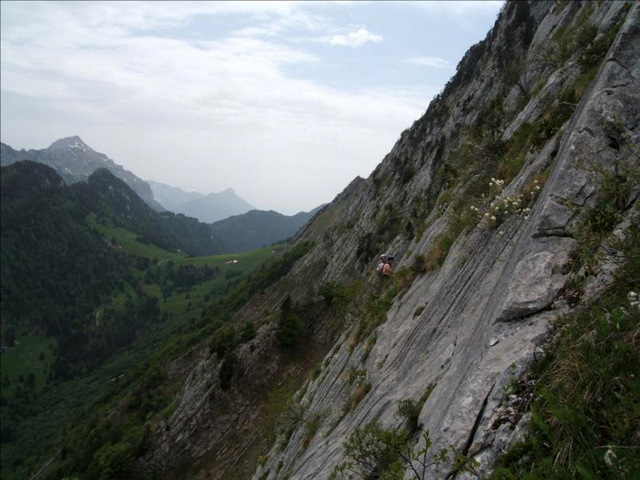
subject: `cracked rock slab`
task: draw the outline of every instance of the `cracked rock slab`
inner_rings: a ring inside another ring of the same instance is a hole
[[[564,266],[568,264],[570,254],[575,247],[575,240],[568,238],[554,238],[540,243],[537,250],[526,255],[518,262],[508,287],[507,292],[499,320],[504,321],[513,320],[531,315],[549,307],[565,285],[568,277],[563,272]]]

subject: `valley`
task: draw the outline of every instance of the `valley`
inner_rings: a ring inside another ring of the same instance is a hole
[[[13,478],[21,478],[25,471],[32,471],[57,442],[70,443],[69,432],[77,432],[82,415],[95,417],[109,405],[109,399],[136,388],[147,391],[140,383],[166,363],[222,326],[247,295],[257,288],[290,247],[283,243],[245,253],[192,257],[182,250],[169,251],[150,242],[147,238],[167,238],[166,234],[138,222],[134,224],[116,213],[123,200],[129,198],[125,188],[122,197],[100,197],[99,189],[92,189],[90,201],[77,202],[74,187],[66,187],[47,166],[19,163],[4,169],[2,178],[3,260],[2,305],[4,319],[10,316],[18,321],[3,321],[2,386],[2,461],[4,478],[7,468],[15,472]],[[157,416],[171,408],[171,400],[163,388],[148,398],[146,408]],[[139,218],[155,218],[156,214],[139,203]],[[136,200],[125,209],[132,213]],[[150,220],[149,225],[164,225]]]
[[[453,75],[367,178],[356,177],[328,204],[302,217],[288,240],[266,246],[270,225],[289,222],[274,212],[249,212],[210,224],[167,211],[156,211],[109,169],[97,169],[84,180],[70,184],[52,167],[23,158],[2,167],[2,479],[101,480],[119,479],[384,480],[432,479],[486,480],[594,478],[632,479],[640,469],[640,280],[640,122],[640,5],[634,2],[506,1],[489,32],[462,57]],[[375,267],[390,256],[395,259],[379,276]]]

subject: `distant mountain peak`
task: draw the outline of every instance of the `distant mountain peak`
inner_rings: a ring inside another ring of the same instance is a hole
[[[106,168],[113,174],[125,182],[152,208],[157,211],[164,210],[162,206],[154,200],[150,186],[131,172],[116,163],[105,154],[96,151],[87,145],[78,135],[60,139],[54,142],[47,149],[17,152],[8,145],[2,144],[0,159],[0,163],[4,166],[23,159],[30,159],[48,165],[53,168],[60,174],[67,184],[85,180],[96,170],[100,168]]]
[[[52,143],[49,147],[50,150],[79,150],[83,152],[87,152],[94,151],[78,136],[72,136],[60,139]]]

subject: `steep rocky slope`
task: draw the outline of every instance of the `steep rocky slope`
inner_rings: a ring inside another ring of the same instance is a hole
[[[612,281],[615,253],[590,260],[581,255],[590,211],[604,198],[616,196],[615,211],[606,232],[619,237],[638,219],[638,113],[640,105],[640,8],[631,2],[508,2],[485,40],[470,49],[440,96],[433,100],[424,116],[405,132],[369,179],[357,179],[326,209],[318,214],[298,238],[316,245],[281,282],[252,299],[232,321],[237,328],[250,321],[259,328],[255,339],[236,345],[232,375],[214,346],[201,346],[171,367],[171,378],[182,383],[176,411],[154,431],[154,448],[145,456],[144,465],[175,477],[188,461],[209,478],[247,478],[255,467],[258,453],[263,453],[253,479],[325,479],[345,460],[344,444],[356,429],[377,422],[385,428],[399,428],[406,421],[398,416],[398,402],[410,400],[418,408],[416,421],[431,433],[432,452],[451,447],[468,459],[479,462],[478,473],[491,471],[497,456],[522,435],[527,415],[504,416],[508,383],[526,371],[551,330],[550,321],[587,303]],[[279,436],[270,451],[264,453],[273,435],[258,435],[289,381],[297,386],[311,370],[301,389],[287,401],[289,415],[280,416]],[[293,353],[279,345],[278,332],[289,309],[288,296],[304,322],[306,335]],[[450,462],[431,464],[431,457],[406,466],[408,479],[415,469],[426,478],[470,475],[456,471]],[[372,273],[379,253],[395,253],[397,268],[393,281],[383,282]],[[423,448],[425,439],[417,437],[415,447]]]

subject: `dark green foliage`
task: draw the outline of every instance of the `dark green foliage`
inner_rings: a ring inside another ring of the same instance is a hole
[[[139,369],[140,381],[126,396],[125,411],[103,416],[101,409],[91,412],[87,421],[76,425],[75,431],[66,438],[66,444],[62,449],[59,461],[54,467],[48,478],[64,478],[68,477],[108,479],[113,478],[130,478],[135,476],[134,463],[148,448],[148,426],[143,425],[149,416],[167,405],[168,399],[163,390],[163,385],[166,380],[164,369],[157,364],[147,364]]]
[[[429,106],[428,114],[432,114],[439,118],[444,118],[448,112],[444,107],[444,103],[440,98],[451,94],[457,87],[465,83],[474,75],[476,66],[487,50],[489,42],[485,39],[469,48],[456,68],[456,74],[446,84],[442,94],[436,97]]]
[[[588,70],[599,65],[609,49],[619,30],[621,23],[618,23],[615,27],[608,30],[593,42],[595,35],[593,32],[594,27],[591,28],[586,35],[591,36],[591,37],[584,52],[578,60],[579,65],[585,70]]]
[[[271,263],[232,287],[223,299],[219,298],[207,311],[205,319],[185,323],[168,337],[160,335],[152,337],[155,343],[138,343],[90,374],[60,383],[27,406],[24,401],[15,405],[22,410],[13,409],[9,411],[10,419],[6,417],[3,403],[2,433],[5,440],[2,450],[2,476],[8,480],[28,477],[50,458],[57,457],[48,478],[76,478],[83,479],[103,478],[101,473],[119,475],[123,478],[153,478],[153,472],[134,471],[134,465],[149,447],[147,425],[167,416],[175,409],[165,373],[166,363],[213,333],[213,348],[223,355],[220,367],[220,387],[229,390],[238,374],[237,359],[234,350],[238,343],[246,341],[255,335],[255,326],[248,324],[239,331],[230,328],[215,332],[254,293],[264,288],[287,273],[295,261],[311,249],[311,244],[303,243],[293,247]],[[159,278],[171,278],[169,272],[155,271]],[[164,264],[161,268],[165,267],[175,273],[175,265]],[[31,410],[25,418],[25,406]]]
[[[256,337],[257,333],[256,328],[253,322],[248,322],[243,326],[240,336],[240,343],[245,343],[250,341]]]
[[[177,260],[159,260],[121,253],[122,229],[111,228],[116,225],[130,227],[144,241],[155,238],[146,229],[166,220],[145,221],[152,217],[134,198],[129,204],[131,217],[126,217],[128,191],[100,171],[93,180],[95,197],[85,183],[68,187],[46,166],[25,162],[2,168],[2,344],[33,337],[53,348],[36,350],[33,355],[36,367],[47,371],[24,371],[22,383],[6,375],[3,361],[2,418],[2,477],[9,479],[28,478],[50,458],[56,457],[48,478],[143,478],[147,476],[133,467],[148,446],[147,424],[170,414],[173,408],[164,369],[167,362],[207,337],[222,325],[254,294],[282,277],[312,245],[304,242],[272,260],[270,264],[246,277],[237,275],[211,290],[209,297],[216,297],[201,319],[187,317],[188,302],[202,301],[204,289],[200,286],[222,277],[220,270],[231,271],[226,267],[212,267],[196,261],[190,265],[179,256],[161,250],[163,257]],[[214,339],[214,348],[222,355],[221,386],[228,389],[237,373],[234,347],[255,337],[255,326],[248,324],[241,331],[226,330]],[[176,238],[165,232],[157,238]],[[251,267],[241,266],[243,274]]]
[[[210,227],[212,232],[220,241],[225,252],[231,253],[252,250],[278,242],[293,236],[313,216],[317,210],[310,212],[302,212],[292,216],[288,216],[272,211],[263,211],[253,210],[241,215],[237,215],[213,223]]]
[[[637,426],[640,421],[640,371],[637,360],[640,347],[637,336],[640,320],[640,314],[627,305],[622,292],[612,293],[579,315],[565,320],[565,329],[546,362],[539,367],[540,382],[537,387],[537,399],[534,404],[532,424],[526,442],[503,460],[503,465],[494,478],[555,478],[632,478],[632,472],[640,471],[640,444],[637,437]]]
[[[401,215],[397,208],[393,205],[387,204],[382,215],[379,219],[376,228],[376,235],[386,240],[391,239],[397,234],[401,221]]]
[[[393,279],[385,279],[389,281],[382,287],[382,291],[369,295],[364,306],[364,314],[361,318],[355,338],[355,342],[357,343],[368,337],[379,325],[385,322],[387,313],[399,291],[401,291],[405,282],[406,276],[404,272],[408,272],[408,270],[395,272]]]
[[[403,478],[404,468],[400,452],[406,448],[407,440],[407,432],[384,429],[378,422],[372,422],[361,428],[356,428],[344,444],[344,453],[349,460],[342,466],[347,468],[338,467],[334,473],[333,478],[340,478],[336,475],[345,471],[353,472],[365,479],[392,478]]]
[[[588,210],[583,222],[583,228],[597,234],[605,234],[611,232],[615,226],[621,219],[621,214],[625,209],[634,183],[637,179],[631,175],[619,173],[612,173],[603,177],[601,185],[602,189],[595,206]]]
[[[99,169],[90,176],[87,182],[80,182],[69,187],[81,205],[98,215],[98,219],[105,219],[116,225],[138,233],[142,242],[148,242],[170,251],[180,250],[192,255],[210,255],[223,253],[222,247],[208,225],[183,215],[166,212],[158,213],[154,211],[125,183],[105,169]]]
[[[216,319],[222,322],[226,322],[231,316],[236,311],[250,299],[253,294],[262,290],[278,280],[287,274],[293,266],[296,261],[307,253],[314,245],[310,242],[300,242],[289,249],[277,259],[263,266],[254,272],[244,280],[238,284],[230,287],[228,294],[224,301],[214,302],[206,308],[202,315],[203,320],[210,322]]]
[[[602,188],[596,200],[595,206],[584,213],[574,233],[579,244],[572,257],[572,270],[577,273],[582,267],[589,273],[595,268],[594,262],[598,260],[597,253],[604,241],[620,221],[622,213],[626,207],[632,186],[637,180],[637,173],[630,172],[609,173],[601,175],[599,179]],[[629,258],[629,263],[633,264],[635,258],[632,254]]]
[[[33,194],[41,194],[44,192],[58,192],[64,190],[64,182],[57,173],[53,169],[42,164],[28,160],[24,160],[16,163],[10,168],[4,169],[3,167],[0,193],[3,201],[15,201],[26,198]]]
[[[24,333],[35,329],[60,338],[60,350],[54,371],[57,378],[67,377],[79,368],[83,370],[101,362],[115,348],[128,344],[142,325],[158,320],[158,309],[154,299],[149,298],[137,306],[127,305],[124,312],[104,311],[101,323],[95,319],[95,309],[125,283],[136,283],[130,270],[147,266],[148,260],[128,256],[115,251],[100,234],[84,222],[88,212],[87,205],[79,202],[73,190],[59,185],[61,181],[50,167],[29,162],[20,162],[2,169],[2,191],[1,294],[0,306],[3,320],[3,330]]]
[[[376,256],[377,253],[380,246],[379,242],[375,241],[371,232],[367,232],[361,237],[356,254],[361,261],[366,263]]]
[[[561,92],[553,106],[543,115],[538,131],[541,138],[537,143],[541,145],[554,135],[559,129],[573,114],[577,106],[579,99],[573,87],[568,87]]]
[[[215,335],[213,343],[211,347],[211,352],[215,353],[218,357],[220,359],[224,358],[226,354],[236,346],[237,342],[237,337],[235,329],[232,327],[225,327],[218,330]]]
[[[415,169],[411,163],[411,159],[408,157],[406,157],[401,160],[397,162],[396,167],[397,174],[401,184],[404,185],[410,181],[416,173]]]
[[[149,260],[122,254],[93,227],[88,218],[97,216],[99,222],[126,225],[146,238],[159,238],[159,244],[181,245],[176,239],[169,241],[170,234],[161,229],[166,220],[161,220],[122,182],[105,170],[98,170],[87,182],[65,187],[57,174],[49,167],[26,161],[2,168],[1,310],[4,330],[27,331],[34,328],[51,335],[61,336],[72,343],[61,349],[65,354],[90,340],[84,337],[97,307],[118,290],[122,291],[128,283],[133,290],[139,291],[138,281],[132,273],[133,269],[142,270],[150,267]],[[214,275],[209,271],[188,272],[188,267],[182,267],[172,277],[172,284],[181,287]],[[131,318],[122,322],[131,327],[156,320],[153,306],[149,304],[138,312],[126,307]],[[188,230],[182,220],[180,230]],[[112,347],[122,345],[123,341],[116,341]]]
[[[349,302],[353,300],[357,293],[357,284],[347,285],[337,282],[325,282],[318,289],[318,293],[323,299],[327,306],[338,308],[344,308]]]
[[[291,297],[287,295],[281,306],[281,311],[276,333],[279,342],[282,347],[288,348],[292,348],[296,346],[297,342],[304,330],[304,323],[292,304]]]
[[[430,385],[420,399],[416,401],[409,399],[403,400],[398,403],[398,415],[404,419],[409,436],[410,437],[420,430],[421,426],[418,422],[419,416],[424,404],[427,400],[435,386]]]

